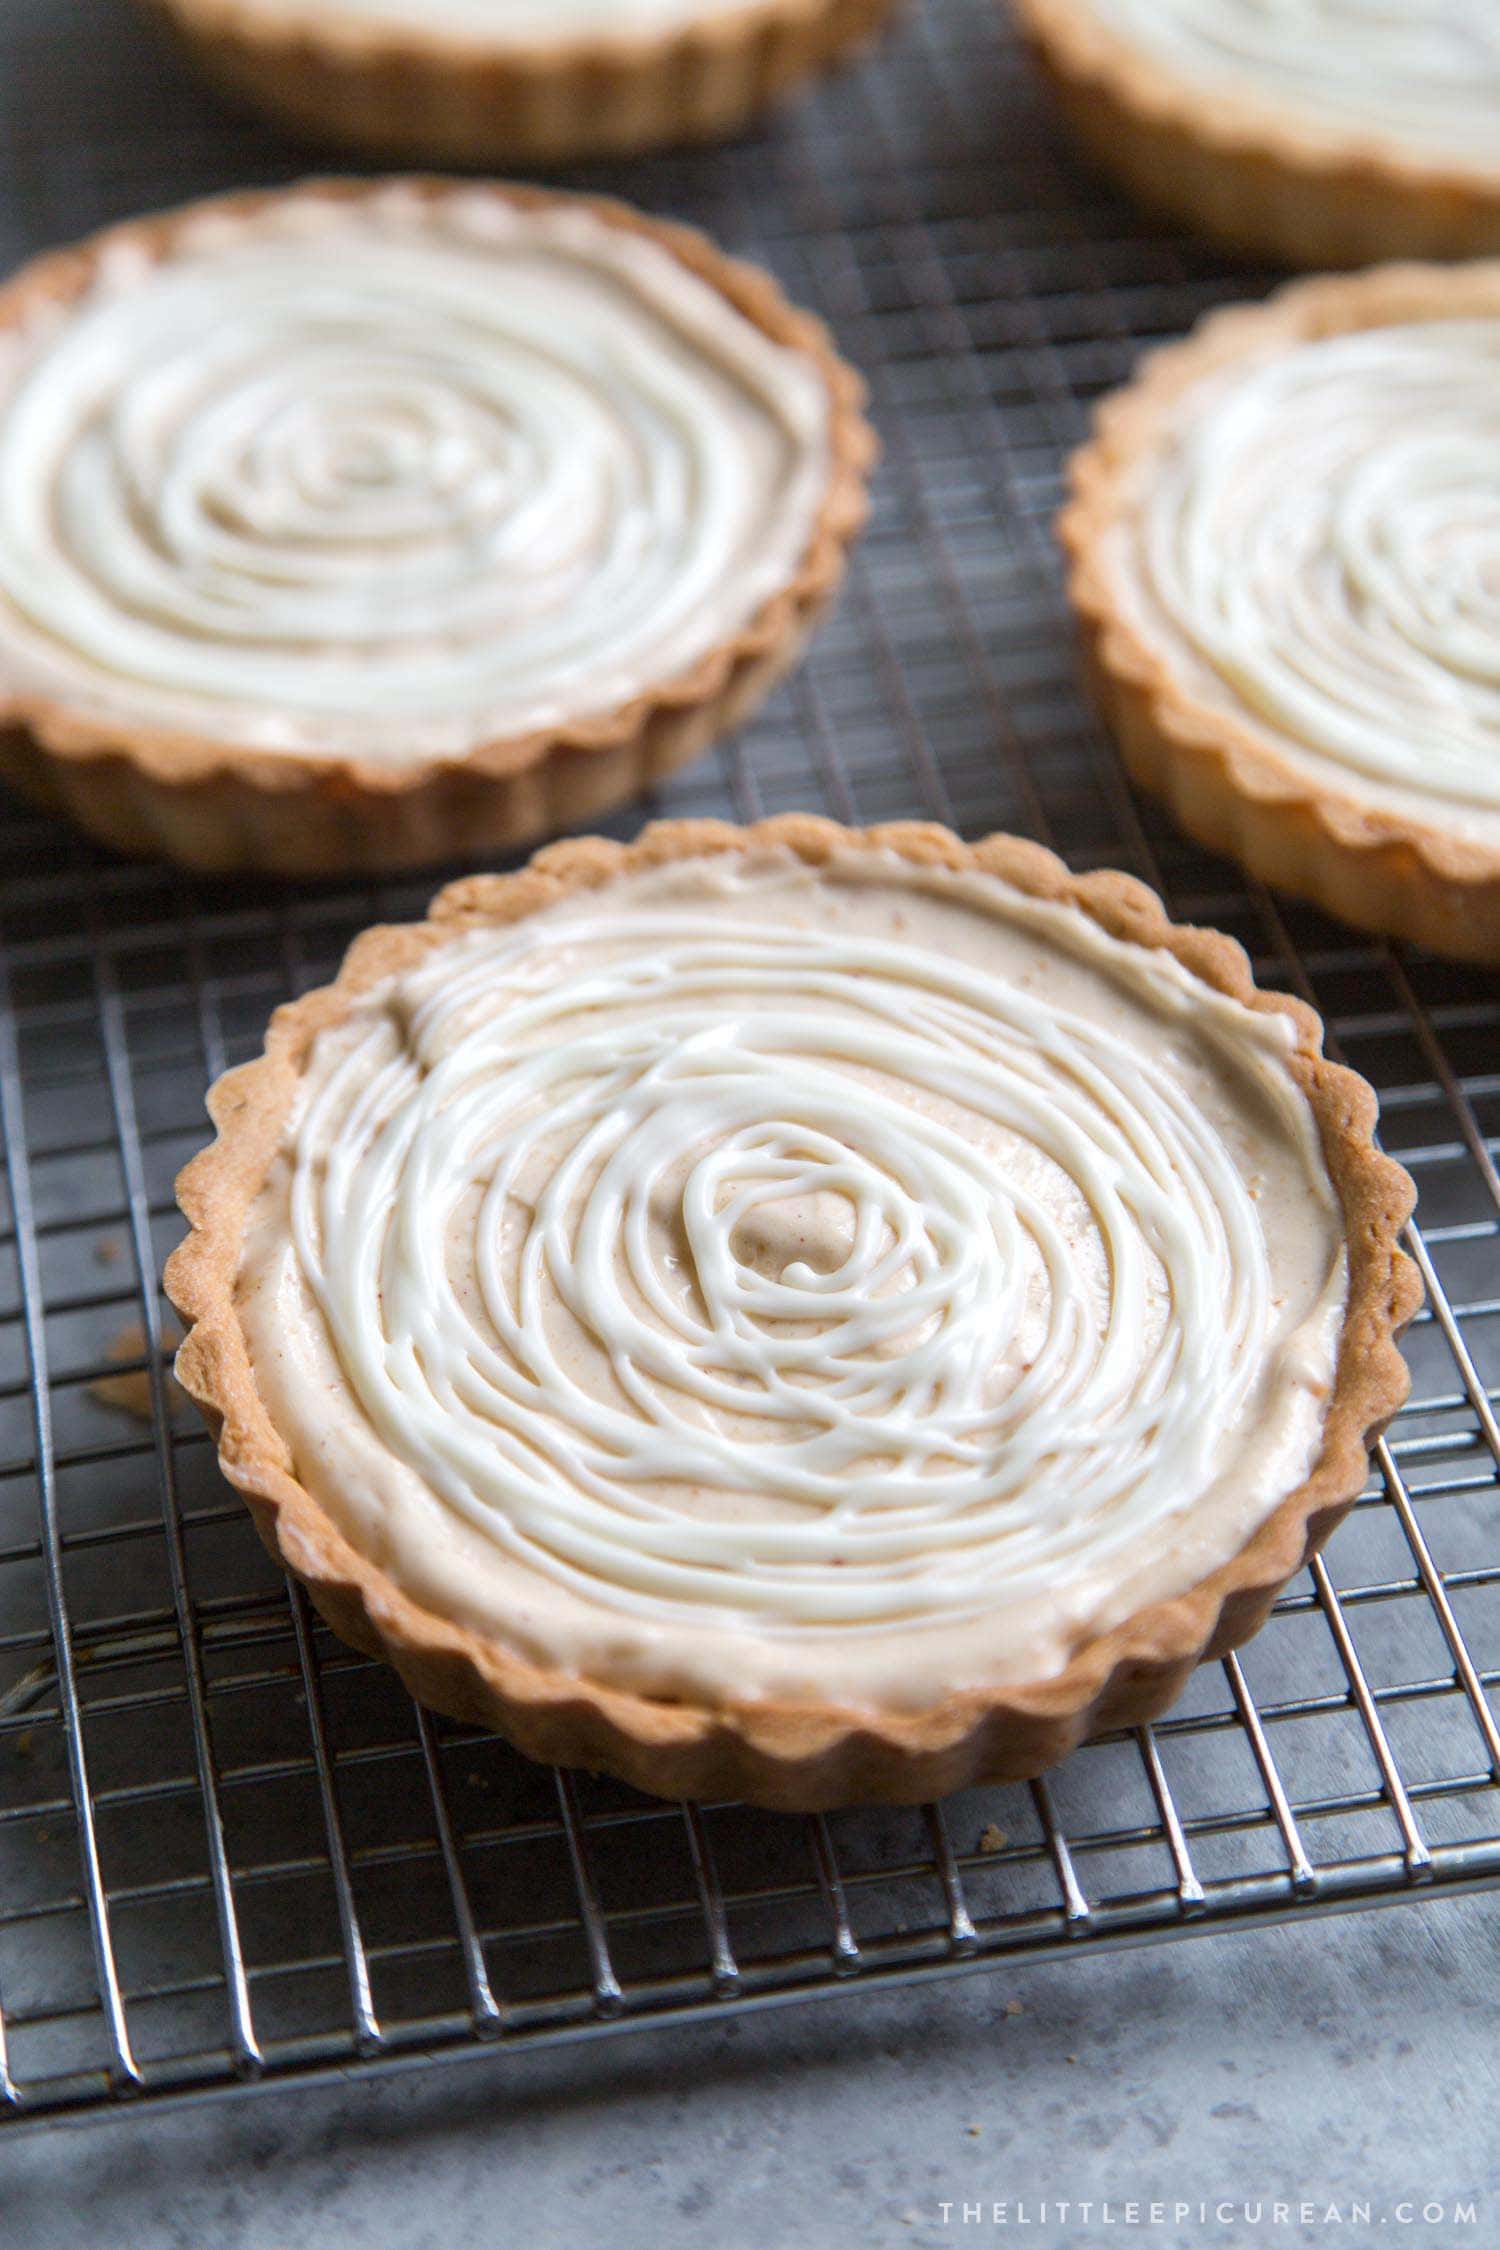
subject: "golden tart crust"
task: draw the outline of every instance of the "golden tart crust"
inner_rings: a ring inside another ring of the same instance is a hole
[[[224,91],[257,105],[297,132],[397,160],[464,166],[549,164],[726,138],[740,131],[762,110],[859,50],[881,30],[900,0],[743,0],[677,24],[603,30],[559,28],[554,39],[525,41],[423,21],[420,8],[399,24],[330,9],[321,21],[310,7],[277,15],[246,0],[140,0]]]
[[[690,761],[749,715],[791,667],[842,583],[848,551],[867,518],[867,477],[878,452],[860,376],[838,356],[822,323],[790,305],[767,273],[723,254],[696,230],[650,218],[616,201],[506,184],[402,178],[311,181],[287,190],[223,196],[110,228],[74,247],[35,259],[0,290],[0,336],[38,320],[54,324],[87,296],[99,273],[135,259],[148,274],[170,261],[183,236],[219,220],[253,231],[262,218],[295,225],[305,213],[371,207],[390,197],[439,210],[449,199],[520,213],[577,213],[626,240],[655,246],[775,346],[794,354],[826,396],[825,480],[801,557],[752,615],[704,653],[614,708],[453,751],[378,760],[319,750],[275,749],[156,726],[8,678],[0,643],[0,778],[122,853],[164,856],[196,869],[311,877],[375,873],[511,849],[599,815]]]
[[[1216,84],[1211,90],[1175,73],[1101,18],[1099,0],[1008,0],[1063,114],[1084,147],[1143,203],[1239,251],[1309,267],[1344,267],[1380,260],[1477,257],[1500,249],[1500,150],[1488,161],[1426,152],[1378,132],[1314,131],[1249,89],[1239,99]]]
[[[857,832],[801,815],[742,829],[714,822],[660,823],[627,848],[592,838],[550,847],[514,876],[470,878],[441,893],[424,925],[371,930],[353,946],[336,984],[277,1011],[262,1058],[223,1077],[209,1098],[219,1137],[182,1174],[177,1189],[192,1232],[169,1261],[165,1284],[187,1327],[177,1373],[216,1431],[224,1473],[246,1499],[269,1550],[304,1582],[321,1614],[343,1639],[392,1663],[416,1697],[443,1711],[498,1730],[536,1759],[599,1768],[664,1797],[736,1796],[778,1809],[813,1809],[866,1800],[919,1801],[977,1781],[1033,1776],[1095,1732],[1150,1720],[1177,1695],[1197,1662],[1229,1651],[1261,1627],[1278,1592],[1324,1540],[1364,1486],[1370,1442],[1404,1400],[1408,1377],[1394,1340],[1417,1306],[1421,1285],[1396,1240],[1414,1199],[1409,1178],[1374,1147],[1375,1098],[1363,1081],[1322,1057],[1318,1019],[1297,1000],[1255,990],[1243,952],[1226,937],[1172,924],[1148,889],[1124,874],[1074,875],[1038,845],[999,836],[969,847],[940,827],[910,823]],[[1209,991],[1288,1020],[1296,1037],[1289,1068],[1308,1101],[1343,1218],[1349,1277],[1333,1382],[1313,1468],[1230,1561],[1179,1598],[1154,1603],[1078,1648],[1063,1670],[1035,1684],[950,1695],[927,1709],[885,1712],[780,1697],[712,1703],[654,1698],[526,1661],[497,1636],[472,1632],[416,1602],[347,1540],[302,1482],[259,1388],[236,1295],[250,1213],[277,1155],[314,1041],[342,1022],[359,994],[468,934],[507,925],[618,878],[678,861],[773,851],[815,868],[852,853],[893,855],[913,868],[987,872],[1029,897],[1071,905],[1116,940],[1168,956]]]
[[[1230,307],[1207,317],[1187,340],[1151,353],[1132,382],[1101,402],[1091,438],[1070,462],[1071,498],[1057,520],[1091,688],[1134,778],[1162,798],[1192,837],[1237,859],[1262,880],[1301,895],[1356,927],[1421,943],[1453,957],[1500,963],[1500,847],[1486,835],[1456,833],[1435,794],[1429,817],[1412,786],[1399,803],[1362,787],[1359,773],[1316,770],[1288,756],[1252,710],[1209,698],[1135,613],[1111,553],[1150,478],[1143,466],[1181,424],[1184,396],[1206,380],[1329,340],[1430,321],[1500,320],[1500,260],[1468,266],[1406,265],[1291,283],[1261,305]]]

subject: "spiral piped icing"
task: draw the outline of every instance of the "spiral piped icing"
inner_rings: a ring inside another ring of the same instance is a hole
[[[1380,327],[1289,346],[1285,340],[1202,379],[1175,402],[1157,443],[1138,463],[1133,497],[1113,550],[1122,593],[1149,638],[1166,649],[1197,697],[1250,723],[1284,758],[1358,801],[1411,815],[1466,840],[1500,839],[1500,318],[1465,318]]]
[[[472,41],[476,44],[556,46],[571,37],[602,35],[619,39],[675,33],[699,21],[708,22],[745,11],[748,0],[429,0],[421,12],[421,33],[430,37],[434,32]],[[409,31],[414,27],[411,0],[239,0],[240,7],[278,22],[306,20],[324,27],[339,19]]]
[[[158,254],[129,234],[105,249],[84,295],[0,335],[0,686],[108,717],[261,749],[397,764],[601,718],[685,675],[793,580],[811,540],[828,479],[829,391],[816,359],[769,336],[660,242],[565,200],[531,208],[479,189],[431,193],[400,185],[354,197],[311,193],[190,216]]]
[[[1316,1451],[1345,1288],[1338,1216],[1284,1019],[1210,992],[1167,959],[1110,938],[1076,909],[1031,900],[1000,881],[860,854],[815,870],[775,855],[637,874],[508,927],[460,936],[366,997],[313,1051],[287,1144],[252,1216],[240,1292],[260,1384],[309,1489],[406,1590],[546,1661],[664,1694],[832,1693],[882,1706],[1058,1669],[1081,1633],[1197,1582],[1300,1480]]]
[[[1481,0],[1278,0],[1083,0],[1109,35],[1148,56],[1211,100],[1216,95],[1261,109],[1269,118],[1347,147],[1378,142],[1423,158],[1500,166],[1500,14]]]

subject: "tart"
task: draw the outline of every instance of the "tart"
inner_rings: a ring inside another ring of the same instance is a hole
[[[500,849],[587,819],[672,770],[746,715],[790,665],[836,588],[863,515],[872,444],[858,378],[763,273],[726,259],[699,236],[603,201],[493,185],[377,180],[233,197],[115,229],[30,267],[0,292],[0,773],[124,851],[160,852],[196,867],[313,875],[373,871]]]
[[[545,164],[723,138],[739,132],[762,110],[861,48],[890,17],[898,0],[427,0],[418,8],[408,0],[142,0],[218,85],[298,132],[390,157],[456,165]]]
[[[1068,121],[1087,149],[1147,204],[1237,248],[1308,266],[1352,265],[1390,257],[1467,257],[1500,250],[1500,13],[1461,0],[1280,0],[1272,7],[1249,0],[1011,0]]]
[[[188,1332],[176,1363],[265,1539],[342,1637],[391,1661],[419,1699],[502,1732],[533,1757],[602,1769],[665,1797],[733,1795],[781,1809],[920,1799],[978,1780],[1036,1774],[1093,1731],[1149,1720],[1201,1659],[1242,1642],[1363,1486],[1369,1441],[1406,1394],[1395,1338],[1419,1291],[1395,1239],[1413,1201],[1408,1178],[1374,1148],[1369,1087],[1320,1055],[1318,1021],[1300,1002],[1257,991],[1232,941],[1170,924],[1154,896],[1126,875],[1074,876],[1039,846],[911,824],[858,832],[795,816],[749,828],[670,822],[625,848],[592,839],[549,848],[522,873],[454,884],[422,925],[368,932],[333,985],[278,1012],[263,1057],[221,1079],[210,1098],[219,1136],[178,1181],[191,1231],[165,1275]]]
[[[1295,284],[1263,305],[1213,314],[1189,340],[1153,355],[1133,384],[1103,403],[1092,440],[1075,458],[1060,531],[1097,696],[1135,778],[1164,797],[1189,833],[1350,922],[1480,962],[1500,962],[1500,262],[1464,267],[1405,267]]]

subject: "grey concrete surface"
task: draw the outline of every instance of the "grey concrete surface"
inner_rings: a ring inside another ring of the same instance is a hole
[[[573,2250],[600,2243],[608,2250],[921,2250],[948,2243],[1100,2244],[1500,2243],[1500,2089],[1494,1896],[1063,1962],[871,1997],[856,1995],[720,2025],[305,2091],[271,2092],[189,2111],[32,2133],[0,2148],[0,2240],[21,2250],[353,2250]]]

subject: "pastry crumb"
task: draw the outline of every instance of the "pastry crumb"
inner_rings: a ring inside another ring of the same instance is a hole
[[[100,1404],[128,1413],[138,1420],[150,1421],[152,1413],[152,1390],[149,1369],[137,1365],[122,1373],[101,1375],[88,1385],[91,1394]],[[142,1360],[149,1354],[149,1340],[141,1322],[129,1322],[111,1340],[105,1349],[109,1362],[119,1364]],[[186,1400],[169,1368],[163,1373],[169,1410],[174,1410]],[[174,1353],[183,1337],[173,1323],[164,1323],[161,1338],[163,1357]]]
[[[117,1264],[123,1255],[123,1246],[118,1236],[102,1235],[93,1244],[93,1256],[96,1263],[102,1266],[111,1266]]]
[[[1007,1833],[993,1823],[989,1823],[982,1831],[978,1840],[978,1849],[981,1854],[990,1855],[998,1853],[1004,1849],[1008,1841]]]
[[[1023,2004],[1019,1998],[1012,1998],[1006,2001],[1004,2008],[1005,2016],[1014,2018],[1019,2017],[1024,2013]]]

